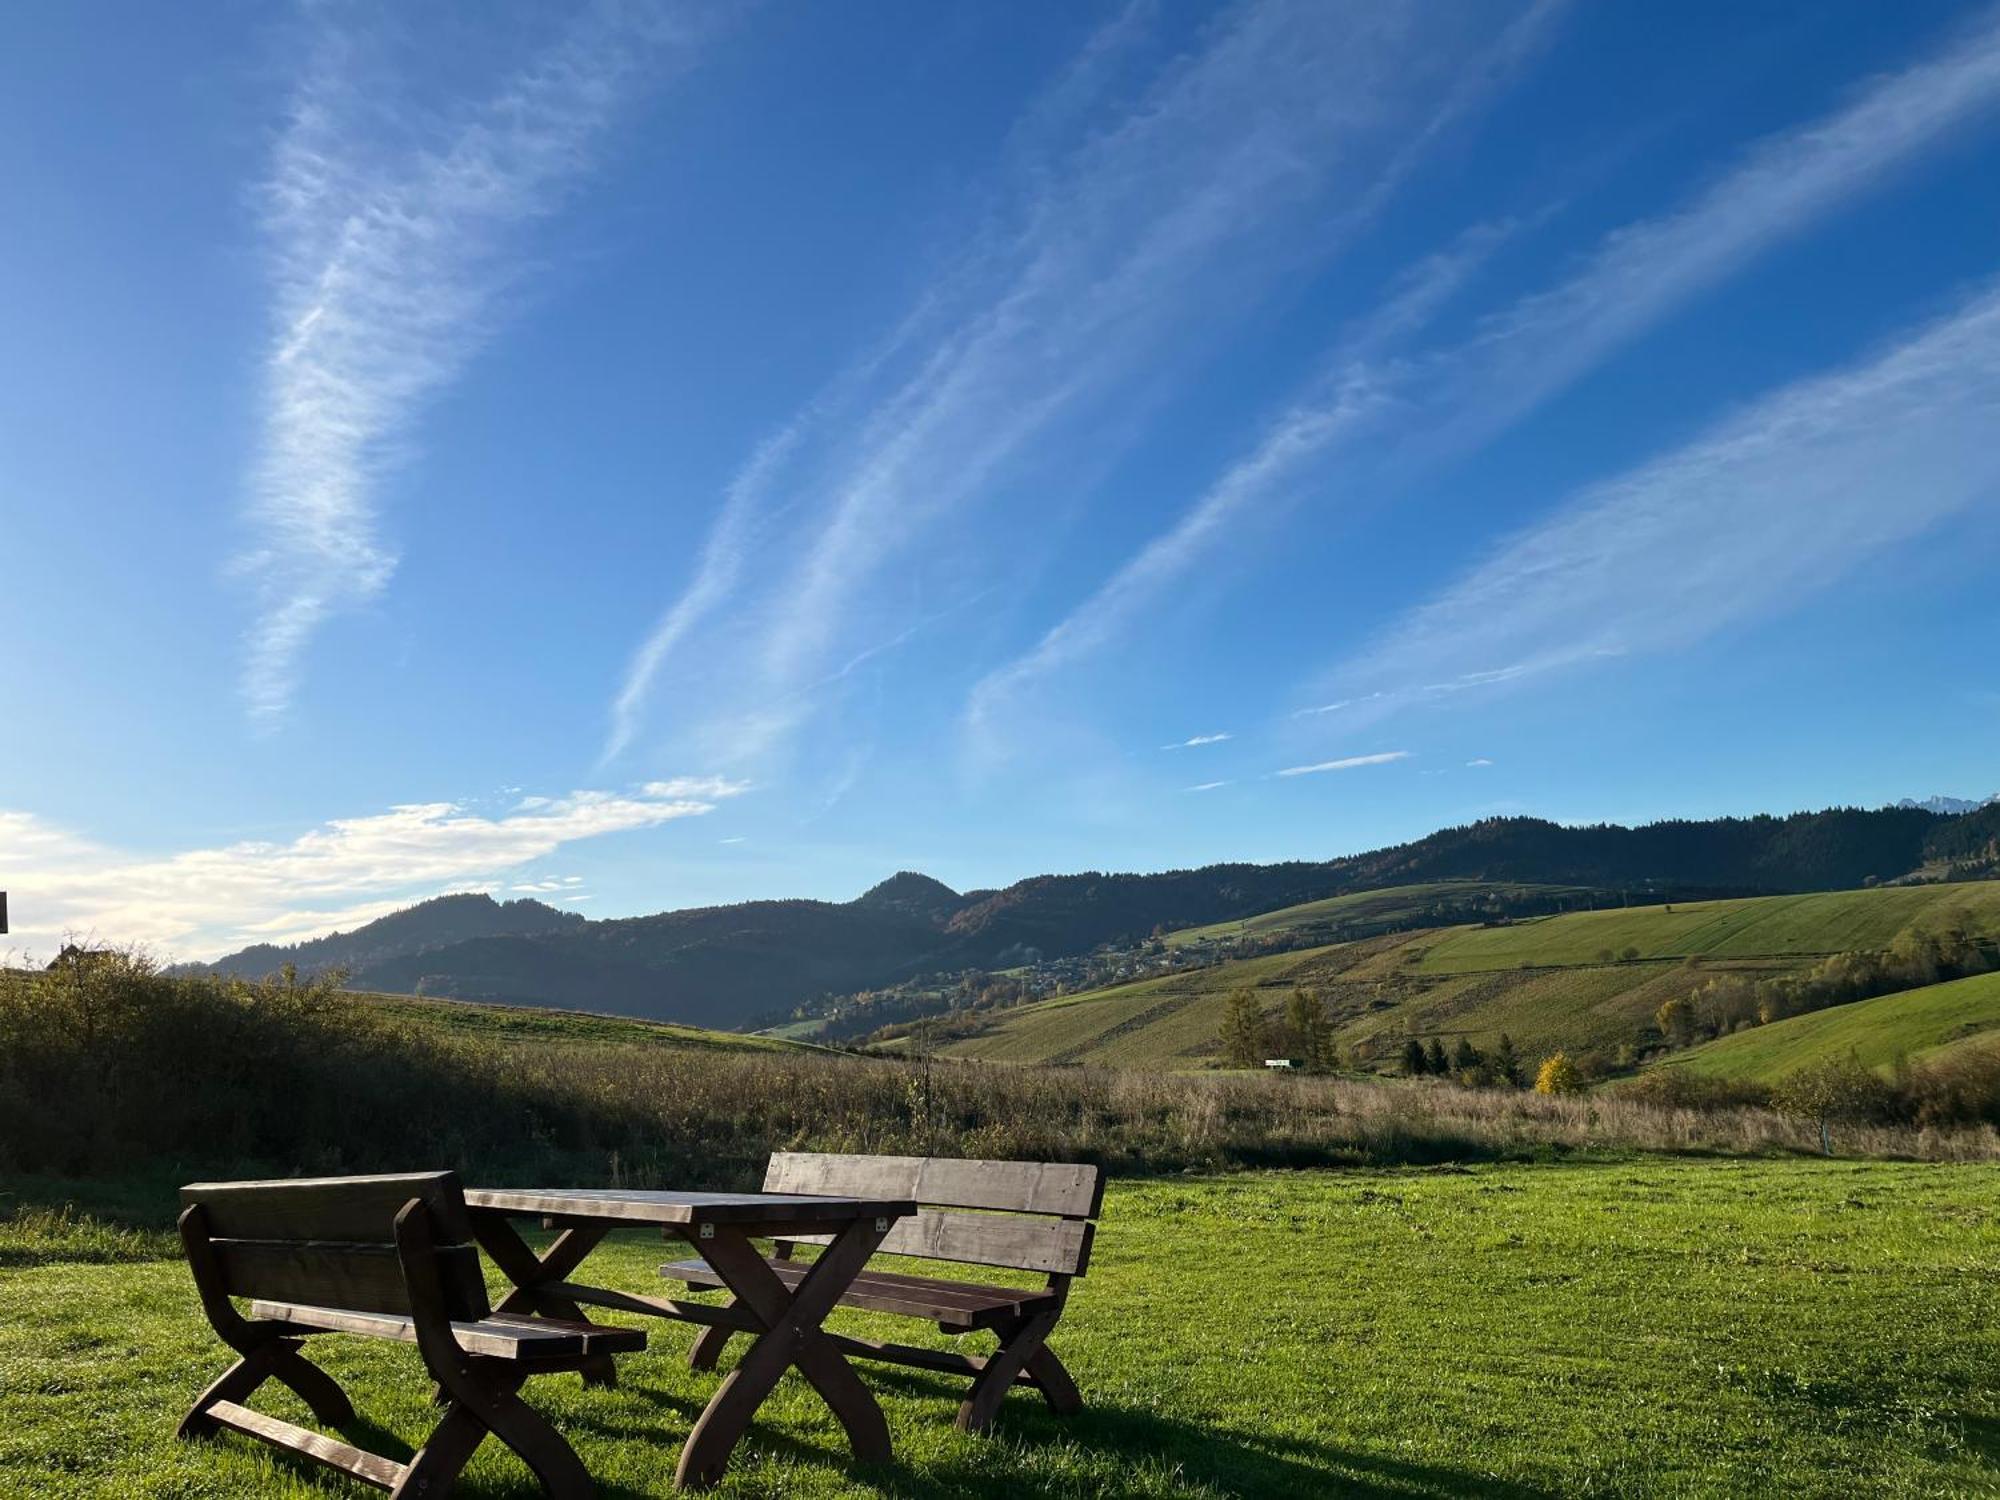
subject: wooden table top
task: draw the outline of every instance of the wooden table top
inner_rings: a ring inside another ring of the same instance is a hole
[[[467,1207],[513,1214],[608,1220],[627,1223],[673,1226],[704,1222],[733,1224],[839,1222],[871,1217],[900,1218],[916,1213],[916,1202],[906,1199],[867,1199],[813,1195],[652,1190],[536,1188],[532,1189],[467,1189],[464,1195]]]

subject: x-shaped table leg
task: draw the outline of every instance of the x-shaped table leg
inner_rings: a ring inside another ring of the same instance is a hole
[[[588,1321],[580,1307],[547,1289],[565,1281],[609,1232],[609,1225],[575,1225],[564,1230],[543,1256],[537,1257],[503,1213],[475,1210],[471,1216],[475,1237],[514,1286],[494,1310],[498,1313],[535,1313],[578,1321]],[[617,1382],[611,1355],[602,1355],[583,1365],[582,1373],[585,1384],[611,1387]]]
[[[857,1459],[884,1462],[892,1455],[886,1420],[873,1396],[820,1326],[885,1237],[887,1220],[855,1220],[842,1230],[792,1292],[769,1267],[743,1232],[725,1225],[702,1226],[707,1237],[687,1236],[737,1301],[764,1329],[725,1379],[692,1430],[677,1468],[676,1485],[697,1489],[717,1482],[749,1421],[787,1369],[796,1366],[841,1421]]]

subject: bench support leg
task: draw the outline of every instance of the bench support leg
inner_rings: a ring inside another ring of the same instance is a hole
[[[723,1225],[713,1226],[713,1238],[691,1241],[740,1306],[754,1316],[764,1328],[723,1382],[694,1427],[677,1468],[676,1485],[687,1488],[704,1488],[720,1480],[730,1455],[757,1409],[787,1369],[796,1366],[841,1422],[856,1458],[866,1462],[887,1461],[892,1451],[886,1420],[874,1398],[820,1326],[882,1241],[888,1225],[856,1220],[840,1233],[793,1292],[788,1290],[741,1232]]]
[[[1045,1341],[1058,1319],[1058,1312],[1047,1312],[1015,1323],[1001,1331],[1002,1347],[986,1360],[958,1414],[956,1424],[961,1431],[975,1433],[987,1431],[995,1420],[1006,1392],[1045,1350]],[[1078,1400],[1074,1385],[1051,1352],[1044,1363],[1060,1374],[1061,1395],[1054,1394],[1040,1376],[1030,1373],[1052,1406],[1060,1411],[1059,1399]]]
[[[538,1258],[503,1214],[476,1210],[471,1216],[476,1239],[514,1286],[494,1310],[501,1313],[537,1313],[586,1322],[582,1309],[542,1289],[565,1280],[610,1232],[608,1226],[580,1225],[564,1229],[545,1255]],[[610,1355],[597,1355],[581,1367],[584,1384],[612,1388],[616,1383],[615,1368]]]
[[[712,1325],[703,1329],[694,1342],[689,1355],[689,1368],[698,1371],[709,1371],[714,1369],[725,1347],[732,1336],[734,1330],[718,1325]]]
[[[589,1500],[597,1494],[595,1484],[570,1445],[545,1420],[515,1394],[524,1380],[518,1373],[488,1374],[476,1365],[465,1371],[446,1372],[450,1403],[443,1418],[392,1493],[392,1500],[433,1500],[446,1494],[489,1432],[510,1447],[534,1473],[549,1500]]]
[[[275,1379],[299,1396],[323,1425],[341,1429],[355,1422],[356,1414],[349,1399],[332,1377],[304,1357],[294,1339],[276,1338],[252,1347],[198,1397],[176,1431],[180,1438],[212,1437],[218,1427],[206,1414],[219,1403],[243,1403],[268,1380]]]

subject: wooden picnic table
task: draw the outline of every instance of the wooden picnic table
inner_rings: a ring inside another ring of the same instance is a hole
[[[875,1399],[821,1326],[897,1221],[917,1212],[914,1200],[765,1193],[558,1189],[466,1190],[475,1237],[514,1287],[495,1310],[580,1320],[585,1305],[718,1327],[754,1335],[749,1351],[723,1381],[690,1432],[677,1466],[676,1485],[691,1488],[715,1484],[749,1421],[785,1371],[795,1365],[841,1421],[856,1459],[882,1462],[892,1455],[887,1423]],[[574,1281],[571,1276],[613,1229],[658,1228],[666,1240],[686,1240],[736,1299],[728,1307],[633,1294]],[[805,1234],[834,1238],[795,1287],[779,1277],[751,1241]],[[538,1257],[509,1221],[533,1216],[561,1233]],[[609,1356],[584,1366],[585,1381],[610,1386],[615,1377]]]

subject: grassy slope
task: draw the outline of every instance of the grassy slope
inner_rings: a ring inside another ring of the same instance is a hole
[[[1473,900],[1489,895],[1505,898],[1570,895],[1582,898],[1591,894],[1583,888],[1502,882],[1448,881],[1358,892],[1288,907],[1250,917],[1175,931],[1163,939],[1169,948],[1183,947],[1199,941],[1258,936],[1344,922],[1371,923],[1413,919],[1436,902]]]
[[[1966,1045],[1989,1045],[2000,1032],[2000,972],[1844,1005],[1741,1032],[1665,1058],[1658,1066],[1684,1068],[1711,1076],[1769,1083],[1803,1066],[1852,1054],[1867,1067],[1889,1067],[1901,1056],[1916,1060]]]
[[[895,1435],[895,1463],[874,1473],[849,1467],[830,1419],[804,1382],[789,1376],[755,1422],[720,1493],[725,1496],[1009,1500],[1022,1495],[1221,1497],[1681,1496],[1922,1497],[1995,1493],[1999,1454],[2000,1184],[1986,1168],[1890,1164],[1656,1161],[1435,1172],[1269,1174],[1112,1185],[1094,1262],[1056,1339],[1087,1397],[1083,1415],[1057,1421],[1026,1391],[1010,1395],[994,1438],[969,1438],[952,1429],[958,1387],[938,1377],[867,1367]],[[0,1222],[1,1492],[66,1500],[362,1494],[242,1439],[182,1445],[170,1437],[181,1407],[227,1358],[198,1315],[185,1267],[135,1241],[123,1263],[86,1244],[81,1259],[12,1257]],[[668,1496],[679,1443],[720,1377],[686,1369],[691,1328],[653,1323],[649,1351],[622,1359],[617,1390],[589,1390],[561,1375],[533,1382],[525,1393],[574,1443],[610,1497]],[[335,1338],[314,1345],[365,1416],[410,1442],[437,1420],[411,1349]],[[590,1280],[644,1292],[657,1286],[658,1240],[614,1240],[585,1265]],[[538,1493],[511,1454],[488,1443],[460,1493],[473,1500]],[[839,1314],[841,1326],[908,1342],[948,1342],[912,1320]],[[258,1403],[302,1418],[281,1391]]]
[[[572,1043],[660,1046],[747,1052],[796,1051],[803,1045],[772,1036],[722,1032],[697,1027],[584,1012],[382,994],[360,994],[355,997],[396,1019],[457,1036],[505,1044]]]
[[[1904,929],[1961,926],[1974,933],[2000,933],[2000,881],[1578,912],[1491,927],[1463,926],[1256,958],[1040,1003],[1004,1014],[988,1032],[946,1047],[947,1052],[1002,1061],[1193,1066],[1213,1057],[1226,995],[1243,984],[1256,987],[1273,1015],[1294,985],[1316,986],[1326,998],[1341,1042],[1387,1056],[1407,1036],[1467,1036],[1484,1047],[1506,1031],[1527,1056],[1562,1046],[1612,1048],[1637,1036],[1662,1001],[1684,993],[1700,980],[1681,965],[1696,958],[1708,971],[1800,968],[1826,952],[1885,947]],[[1599,964],[1598,953],[1638,948],[1639,960]]]

